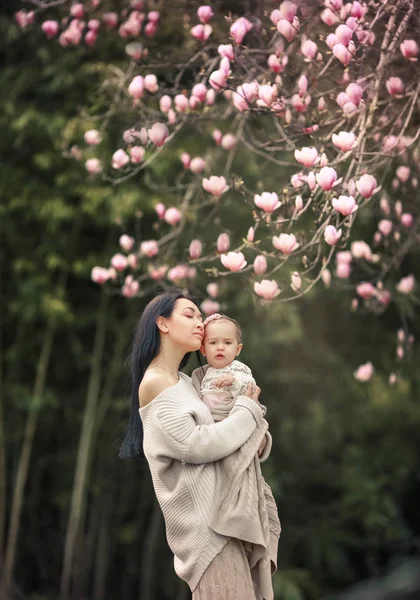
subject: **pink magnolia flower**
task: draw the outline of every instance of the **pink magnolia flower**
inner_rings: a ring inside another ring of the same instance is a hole
[[[203,172],[206,166],[206,164],[205,160],[200,157],[196,157],[191,160],[190,165],[190,170],[195,174],[197,174]]]
[[[254,290],[256,294],[262,298],[267,301],[271,301],[280,294],[280,291],[277,282],[274,280],[266,280],[264,279],[260,282],[254,282]]]
[[[157,23],[160,19],[160,12],[155,10],[153,11],[149,11],[147,15],[148,20],[153,23]]]
[[[115,169],[119,169],[123,167],[128,163],[130,159],[128,155],[124,150],[120,149],[113,154],[112,159],[112,167]]]
[[[350,132],[340,131],[338,135],[336,134],[332,134],[332,141],[335,146],[346,152],[354,148],[356,144],[356,137],[354,133]]]
[[[376,294],[376,288],[369,282],[362,282],[356,287],[356,291],[359,296],[366,300],[369,299]]]
[[[148,272],[150,276],[153,280],[160,280],[164,278],[168,270],[168,266],[167,265],[163,265],[159,267],[154,267],[153,265],[149,265],[148,268]]]
[[[116,270],[117,271],[122,271],[126,268],[128,263],[127,261],[127,257],[119,253],[116,253],[111,259],[111,264]]]
[[[229,186],[227,185],[226,180],[223,176],[212,176],[209,178],[204,178],[202,181],[202,185],[204,189],[215,197],[219,197],[227,191],[229,190]]]
[[[337,178],[337,173],[333,168],[329,167],[323,167],[316,175],[316,181],[325,192],[330,190],[342,180]]]
[[[207,284],[206,290],[210,297],[214,298],[217,297],[218,293],[219,293],[218,284],[214,282]]]
[[[174,101],[175,109],[179,112],[185,112],[188,110],[189,106],[189,101],[187,97],[183,94],[179,94],[175,96]]]
[[[346,88],[345,92],[349,98],[351,102],[352,102],[357,106],[358,106],[363,96],[363,90],[359,84],[352,82]]]
[[[307,167],[311,167],[318,163],[320,159],[318,153],[317,149],[312,147],[304,147],[300,150],[295,150],[294,155],[297,161]]]
[[[230,150],[234,148],[237,144],[238,140],[236,136],[232,134],[228,134],[224,135],[221,141],[221,146],[226,150]]]
[[[338,198],[332,198],[332,204],[335,210],[344,216],[348,216],[352,214],[357,211],[358,207],[356,202],[353,196],[346,196],[342,195]]]
[[[260,195],[256,194],[254,197],[254,202],[257,207],[261,209],[266,213],[270,214],[280,207],[281,204],[278,199],[278,195],[274,192],[270,193],[268,192],[264,192]]]
[[[197,15],[200,21],[204,24],[209,22],[210,20],[214,15],[211,6],[207,5],[203,5],[199,7],[197,11]]]
[[[209,78],[209,82],[213,89],[217,91],[221,90],[221,89],[226,87],[227,81],[227,76],[225,72],[221,69],[220,69],[213,72],[212,72]]]
[[[404,93],[405,89],[403,81],[398,77],[391,77],[387,79],[386,83],[386,87],[388,91],[388,93],[392,96],[402,96]]]
[[[416,283],[414,275],[411,274],[405,277],[404,277],[400,280],[396,286],[397,291],[398,291],[403,294],[407,295],[411,293],[412,292],[414,288]]]
[[[412,226],[414,219],[413,215],[410,213],[403,213],[400,218],[401,222],[401,223],[404,227],[409,228]]]
[[[328,225],[325,229],[324,234],[324,238],[327,244],[328,244],[332,246],[336,244],[339,240],[340,239],[342,234],[342,230],[341,229],[337,230],[334,226],[330,225]]]
[[[320,18],[326,25],[331,27],[332,26],[336,24],[340,19],[340,17],[329,8],[326,8],[321,14]]]
[[[156,75],[152,74],[149,74],[145,76],[144,81],[144,86],[150,93],[154,93],[158,91],[159,87],[158,81]]]
[[[258,105],[270,107],[277,98],[277,85],[270,85],[266,84],[268,85],[263,85],[259,86],[258,93],[259,100]]]
[[[108,269],[103,268],[98,266],[94,266],[91,272],[91,278],[95,283],[102,284],[106,282],[109,278],[109,276]]]
[[[56,36],[59,30],[59,25],[57,21],[51,20],[46,20],[42,25],[42,31],[44,32],[48,39],[51,39]]]
[[[340,43],[347,47],[352,38],[353,33],[352,31],[347,25],[341,24],[336,28],[335,33]]]
[[[390,234],[393,228],[393,222],[387,219],[384,219],[379,221],[378,226],[378,230],[386,237]]]
[[[129,255],[128,253],[127,259],[129,267],[134,270],[137,266],[137,258],[136,254],[132,253],[130,253]]]
[[[282,34],[285,39],[289,42],[296,36],[299,30],[299,20],[296,16],[291,24],[286,18],[281,18],[277,23],[277,28],[278,32]]]
[[[169,131],[166,125],[162,123],[155,123],[152,128],[147,131],[149,138],[153,144],[158,147],[162,146],[165,142],[169,135]]]
[[[349,251],[339,251],[341,252],[337,252],[336,257],[337,263],[351,263],[353,258],[351,252]]]
[[[82,19],[84,15],[84,5],[81,3],[74,3],[70,10],[70,15],[76,19]]]
[[[99,19],[90,19],[88,22],[88,28],[94,31],[98,31],[100,28],[101,23],[100,23]]]
[[[281,17],[291,22],[292,22],[296,15],[297,10],[297,6],[292,1],[288,0],[284,0],[279,6],[279,10]]]
[[[191,259],[196,259],[200,257],[202,253],[202,244],[200,240],[199,239],[195,239],[191,241],[189,248],[189,254]]]
[[[221,57],[223,58],[225,57],[229,59],[227,60],[233,61],[235,57],[234,50],[232,44],[225,44],[227,45],[220,44],[218,48],[218,52]]]
[[[18,23],[19,27],[23,29],[34,22],[35,18],[35,12],[33,11],[26,12],[25,10],[21,10],[17,12],[16,11],[15,16],[16,22]]]
[[[135,100],[139,100],[144,94],[144,80],[142,76],[135,76],[131,82],[128,88],[128,92]]]
[[[157,26],[155,22],[148,22],[145,28],[144,29],[144,34],[148,37],[153,37],[155,34],[157,30]]]
[[[367,243],[362,240],[356,241],[351,244],[351,252],[354,258],[359,259],[364,259],[369,262],[371,261],[373,257],[371,249]]]
[[[303,206],[303,200],[301,196],[299,195],[298,195],[295,200],[295,207],[297,211],[298,211],[302,210]]]
[[[315,58],[316,58],[318,50],[317,44],[311,40],[307,40],[302,43],[301,47],[301,51],[303,55],[307,58],[311,60]]]
[[[236,44],[241,44],[246,34],[253,28],[253,24],[249,20],[244,17],[240,17],[231,25],[230,30],[230,34],[233,38]]]
[[[135,242],[134,238],[125,234],[119,238],[119,242],[120,246],[124,251],[129,252],[133,247]]]
[[[182,217],[182,213],[175,207],[171,207],[166,210],[164,217],[164,219],[169,225],[173,226],[177,225],[180,221]]]
[[[125,279],[124,286],[123,284],[122,290],[122,294],[123,296],[128,298],[133,297],[138,293],[139,289],[139,283],[136,279],[135,281],[132,275],[128,275]]]
[[[336,270],[335,274],[337,278],[344,279],[348,279],[350,275],[351,271],[351,264],[347,262],[338,262],[336,266]]]
[[[166,113],[171,109],[172,105],[172,100],[169,95],[164,95],[160,98],[159,105],[161,112]]]
[[[212,132],[212,136],[216,144],[218,145],[220,144],[223,137],[223,135],[221,131],[217,129]]]
[[[98,130],[89,130],[85,132],[84,137],[85,142],[90,145],[97,145],[102,142],[102,137]]]
[[[204,102],[206,98],[207,91],[208,91],[204,83],[197,83],[192,89],[192,95],[197,98],[200,102]]]
[[[204,314],[208,316],[212,314],[218,313],[220,311],[221,307],[220,303],[216,301],[210,299],[206,299],[201,303],[200,307]]]
[[[155,256],[158,254],[159,250],[158,242],[155,240],[145,240],[147,241],[143,241],[140,245],[140,253],[150,258]]]
[[[297,243],[296,238],[294,234],[287,234],[283,233],[278,236],[273,236],[272,241],[274,247],[281,252],[286,255],[290,254],[299,247],[300,243]]]
[[[197,40],[202,41],[206,41],[210,36],[213,30],[211,26],[207,24],[203,25],[204,24],[198,24],[191,29],[191,33]]]
[[[216,242],[217,250],[220,253],[225,253],[229,250],[230,246],[230,239],[227,233],[221,233],[218,237]]]
[[[404,57],[409,60],[413,61],[417,60],[417,57],[419,53],[419,46],[415,40],[409,39],[411,40],[404,40],[400,45],[400,49]]]
[[[344,66],[348,66],[352,58],[352,54],[351,53],[346,46],[340,43],[338,43],[333,46],[332,50],[334,55]]]
[[[86,170],[91,174],[97,174],[101,172],[103,168],[103,166],[100,160],[96,158],[92,158],[87,160],[86,159],[85,166]]]
[[[144,158],[145,154],[145,149],[141,146],[132,146],[130,150],[130,158],[132,163],[136,164],[142,162]]]
[[[334,46],[340,43],[340,41],[336,35],[332,33],[329,33],[325,41],[329,48],[332,50]]]
[[[377,185],[376,178],[371,175],[365,174],[360,177],[356,184],[357,189],[361,195],[365,198],[371,197],[376,189]]]
[[[409,167],[404,165],[399,167],[396,170],[396,175],[399,180],[404,183],[407,182],[410,176],[411,171]]]
[[[241,270],[246,266],[247,262],[242,252],[229,252],[226,254],[222,254],[220,258],[223,265],[228,269],[233,272],[237,272]]]
[[[85,38],[85,43],[89,46],[93,47],[95,45],[97,37],[97,32],[92,30],[89,30],[86,34],[84,40]]]
[[[102,20],[104,24],[107,29],[111,29],[116,27],[118,23],[118,14],[114,12],[104,12],[102,16]]]
[[[354,378],[361,382],[366,382],[370,380],[373,375],[374,371],[374,367],[370,361],[366,363],[359,366],[358,368],[354,373]]]
[[[255,236],[255,231],[253,227],[249,227],[247,234],[247,241],[251,243],[254,242]]]
[[[187,169],[190,167],[191,159],[190,155],[189,154],[184,152],[184,153],[181,154],[181,160],[185,169]]]
[[[267,263],[266,258],[262,255],[258,255],[255,259],[253,265],[254,272],[258,275],[261,275],[265,273],[267,269]]]
[[[270,69],[276,73],[279,73],[283,71],[283,67],[281,62],[279,58],[274,54],[271,54],[268,58],[267,63]]]
[[[159,219],[163,219],[166,211],[166,206],[162,203],[160,202],[156,204],[155,209]]]

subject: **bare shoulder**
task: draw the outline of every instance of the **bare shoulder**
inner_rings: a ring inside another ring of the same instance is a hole
[[[138,390],[138,395],[140,407],[142,408],[147,405],[162,392],[166,389],[174,385],[173,381],[168,377],[159,373],[149,372],[145,373]]]

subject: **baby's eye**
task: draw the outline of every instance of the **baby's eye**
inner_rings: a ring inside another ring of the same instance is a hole
[[[210,345],[215,345],[215,343],[216,342],[212,341],[211,340]]]
[[[233,343],[229,341],[228,340],[227,344],[230,345]]]

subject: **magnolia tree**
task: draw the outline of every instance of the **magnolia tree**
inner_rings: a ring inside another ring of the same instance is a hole
[[[126,70],[115,70],[116,108],[130,120],[108,165],[101,154],[101,142],[107,135],[108,121],[84,133],[85,147],[72,147],[74,158],[84,160],[88,176],[105,178],[112,186],[154,171],[154,161],[179,161],[167,171],[173,174],[170,189],[155,206],[155,239],[136,239],[130,230],[123,233],[109,266],[94,266],[91,279],[128,297],[150,293],[151,287],[174,284],[189,287],[199,271],[208,274],[207,299],[201,305],[206,315],[219,310],[226,276],[245,278],[254,294],[266,303],[296,301],[318,284],[354,291],[352,310],[382,312],[392,303],[402,309],[416,300],[414,274],[400,270],[401,263],[419,243],[420,217],[416,202],[419,156],[419,80],[417,32],[420,25],[416,0],[370,0],[364,3],[339,0],[260,2],[256,13],[235,14],[197,3],[194,14],[182,15],[184,38],[175,62],[165,58],[165,48],[159,47],[159,28],[174,16],[172,5],[167,15],[141,0],[131,0],[122,11],[112,11],[99,0],[71,4],[62,0],[30,0],[33,10],[20,10],[15,16],[21,28],[41,27],[48,39],[68,49],[83,44],[93,47],[100,36],[118,36],[126,40]],[[413,341],[405,322],[397,334],[397,359],[402,360]],[[248,226],[242,231],[235,224],[235,205],[248,214]],[[185,149],[187,139],[199,135],[200,155],[192,156]],[[354,374],[361,382],[372,377],[373,364],[365,363]],[[203,221],[220,223],[199,236],[195,233]],[[229,207],[229,219],[216,217]],[[178,200],[168,206],[167,195]]]

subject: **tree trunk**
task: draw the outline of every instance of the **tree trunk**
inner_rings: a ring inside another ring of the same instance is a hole
[[[77,457],[70,512],[66,535],[63,566],[60,589],[60,600],[65,600],[69,599],[72,572],[74,564],[74,557],[77,540],[83,518],[85,501],[85,492],[92,441],[92,434],[94,426],[95,414],[99,394],[101,379],[101,366],[103,357],[107,324],[107,310],[109,302],[109,296],[101,290],[101,300],[98,315],[92,360],[85,407]]]
[[[156,599],[155,578],[156,571],[154,567],[158,558],[159,541],[163,530],[163,516],[160,508],[156,500],[154,500],[152,514],[150,518],[150,526],[146,536],[145,535],[142,557],[141,574],[139,596],[139,600],[152,600]]]
[[[4,424],[3,401],[3,330],[0,325],[0,582],[2,577],[3,554],[4,548],[3,543],[5,532],[6,504],[6,454],[5,431]]]
[[[101,518],[100,523],[98,540],[96,550],[94,571],[92,596],[93,600],[104,600],[106,596],[106,579],[108,571],[108,565],[111,554],[110,547],[112,541],[109,534],[109,524],[113,508],[114,492],[113,487],[107,495],[105,501],[102,505]]]
[[[37,369],[33,392],[34,403],[30,410],[26,424],[22,449],[20,454],[12,502],[10,523],[7,541],[5,559],[0,591],[0,598],[7,597],[13,575],[19,531],[24,491],[28,474],[33,443],[41,405],[40,400],[43,394],[56,328],[56,318],[53,314],[48,321]]]

